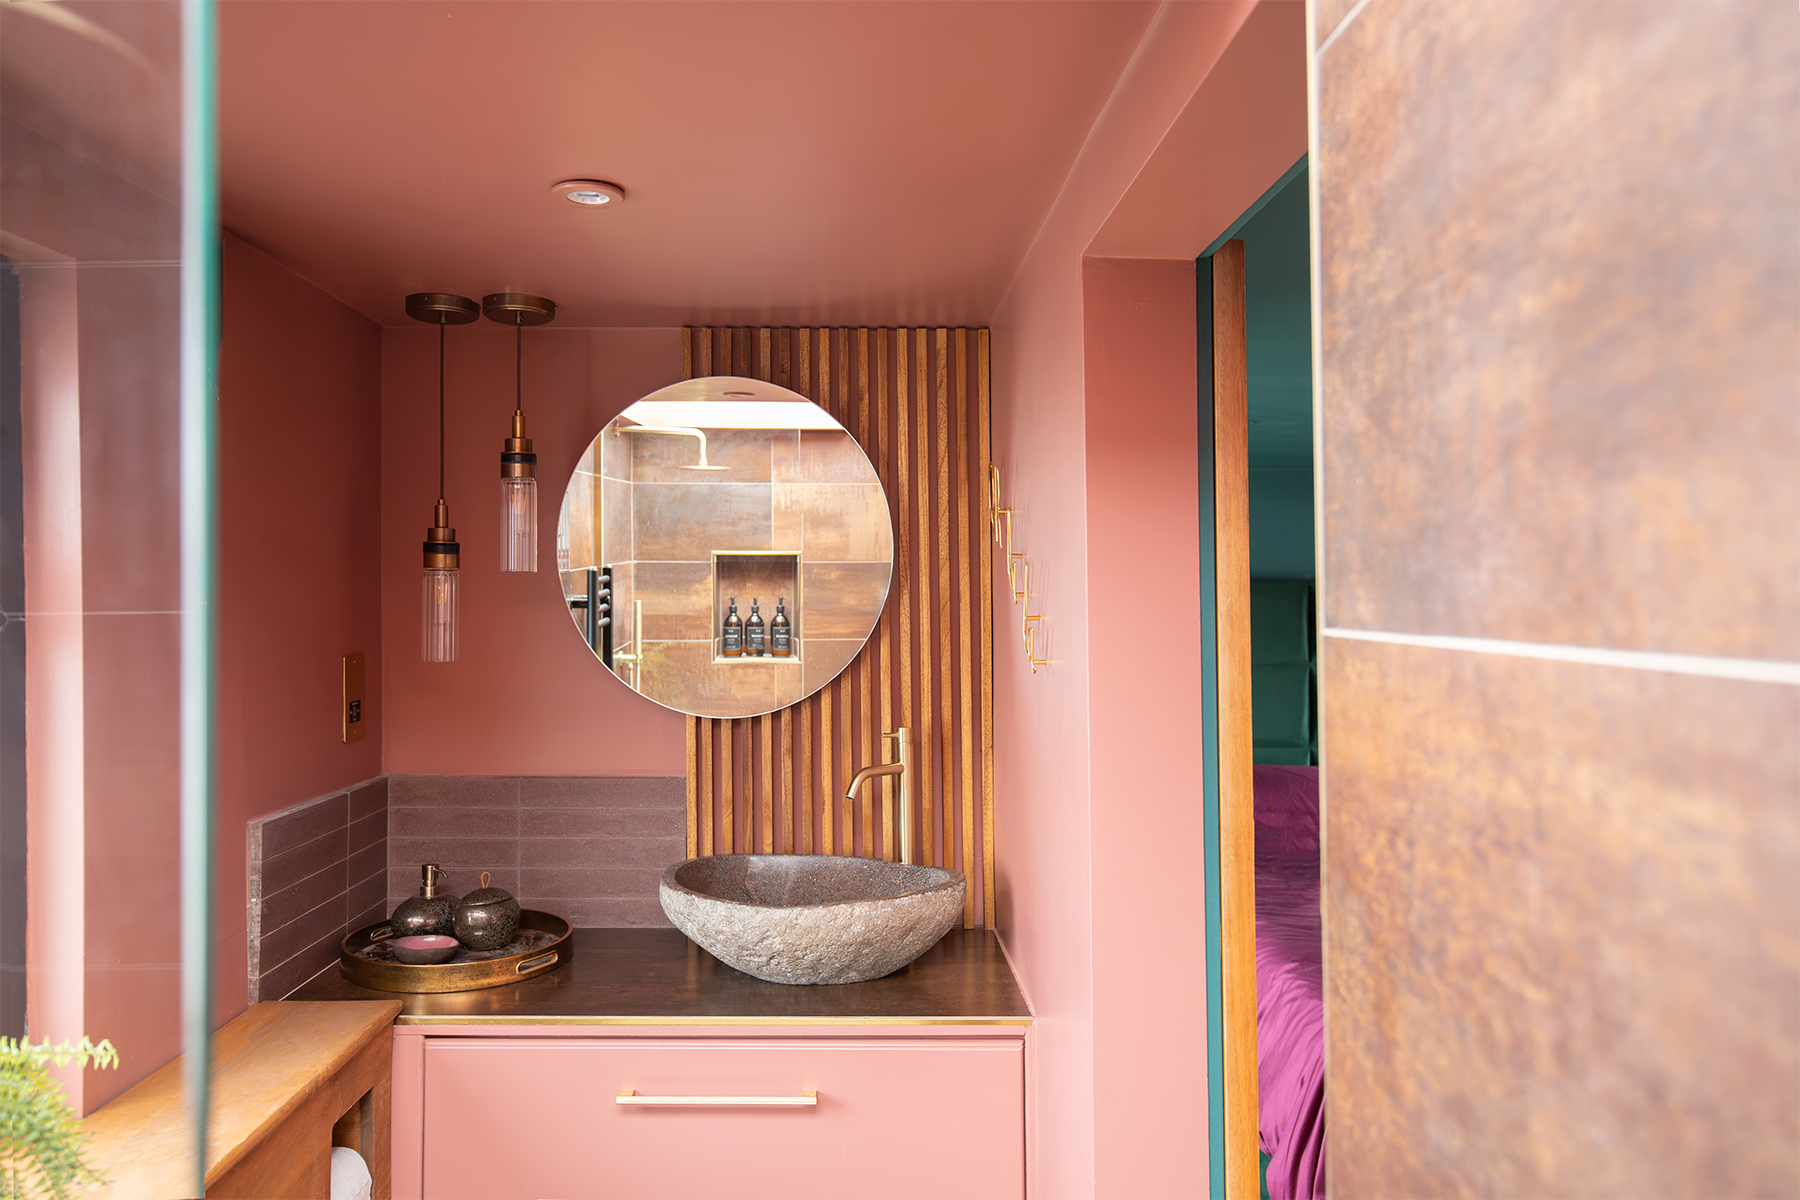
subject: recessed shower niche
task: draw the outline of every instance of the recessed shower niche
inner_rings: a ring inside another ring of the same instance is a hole
[[[575,630],[614,675],[644,696],[677,711],[710,718],[736,718],[771,712],[798,702],[837,676],[860,652],[884,608],[891,579],[894,537],[889,507],[873,465],[843,425],[803,396],[765,381],[709,376],[672,385],[634,403],[605,427],[584,452],[565,494],[558,530],[558,555],[564,594]],[[733,596],[742,626],[738,654],[725,644],[726,624]],[[588,642],[590,573],[611,581],[594,599],[594,637]],[[760,655],[752,652],[752,600],[764,630]],[[783,656],[774,636],[778,607],[788,632]]]

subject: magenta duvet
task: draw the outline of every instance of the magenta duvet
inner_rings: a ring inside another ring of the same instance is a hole
[[[1259,765],[1255,767],[1257,977],[1258,994],[1259,1126],[1261,1149],[1268,1155],[1267,1188],[1272,1200],[1324,1196],[1324,1138],[1322,965],[1319,896],[1318,780],[1316,767]]]

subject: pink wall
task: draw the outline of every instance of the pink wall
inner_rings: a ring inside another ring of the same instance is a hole
[[[224,244],[223,336],[220,365],[220,665],[215,968],[216,1021],[230,1020],[247,1003],[246,822],[382,773],[384,735],[380,563],[380,329],[371,322],[245,242],[227,235]],[[367,656],[367,735],[347,745],[341,735],[341,658],[359,650]]]
[[[630,692],[585,649],[565,609],[555,568],[555,527],[564,489],[580,453],[609,419],[638,397],[679,379],[679,329],[528,329],[525,334],[525,411],[539,461],[539,573],[505,575],[498,570],[499,455],[514,403],[514,333],[485,321],[447,331],[448,499],[462,549],[460,660],[447,665],[420,661],[421,544],[437,494],[437,331],[427,327],[388,329],[382,335],[382,467],[383,677],[385,684],[385,768],[394,773],[504,775],[680,775],[686,771],[682,717]]]
[[[1088,604],[1114,636],[1096,640],[1089,668],[1094,1047],[1096,1184],[1102,1194],[1141,1197],[1189,1194],[1201,1177],[1184,1147],[1207,1125],[1207,1093],[1194,1082],[1205,1077],[1204,958],[1198,953],[1171,953],[1170,932],[1198,935],[1200,848],[1205,844],[1195,696],[1201,672],[1195,278],[1193,261],[1088,259],[1084,268]],[[1152,914],[1184,914],[1180,920],[1144,918]]]
[[[1033,574],[1034,611],[1048,614],[1053,665],[1032,676],[1014,638],[1002,641],[996,667],[997,849],[1002,936],[1037,1013],[1032,1188],[1036,1196],[1201,1194],[1207,1186],[1204,1038],[1198,887],[1201,877],[1192,675],[1167,668],[1197,612],[1192,258],[1305,151],[1303,6],[1290,0],[1164,5],[1144,36],[994,319],[995,456]],[[1124,631],[1169,630],[1170,642],[1142,666],[1123,660]],[[1241,125],[1258,154],[1209,153],[1199,129]],[[1138,232],[1133,256],[1168,262],[1084,264],[1084,258]],[[1138,467],[1150,453],[1164,457],[1158,473]],[[1091,624],[1115,633],[1089,646]]]
[[[36,1035],[110,1037],[122,1052],[118,1070],[61,1073],[77,1111],[92,1110],[178,1053],[179,939],[178,750],[178,565],[176,472],[177,330],[176,213],[166,202],[29,129],[6,121],[6,171],[0,175],[1,242],[28,258],[85,260],[78,273],[56,266],[27,267],[22,282],[22,331],[40,341],[25,359],[23,437],[34,454],[26,482],[26,562],[43,576],[28,581],[28,622],[44,634],[27,639],[27,721],[36,776],[28,782],[28,973],[27,1024]]]

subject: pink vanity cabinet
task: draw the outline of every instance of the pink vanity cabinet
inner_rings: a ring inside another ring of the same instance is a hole
[[[1023,1197],[1025,1185],[1025,1027],[1020,1024],[720,1024],[401,1024],[394,1029],[393,1196],[443,1200],[586,1200],[590,1198],[682,1198]]]

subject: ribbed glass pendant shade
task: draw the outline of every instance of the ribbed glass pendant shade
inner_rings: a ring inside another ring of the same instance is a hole
[[[507,572],[537,572],[537,480],[533,476],[520,477],[502,477],[501,482],[501,570]]]
[[[423,583],[422,656],[425,662],[452,662],[457,660],[459,650],[458,621],[460,570],[453,568],[426,568]]]

